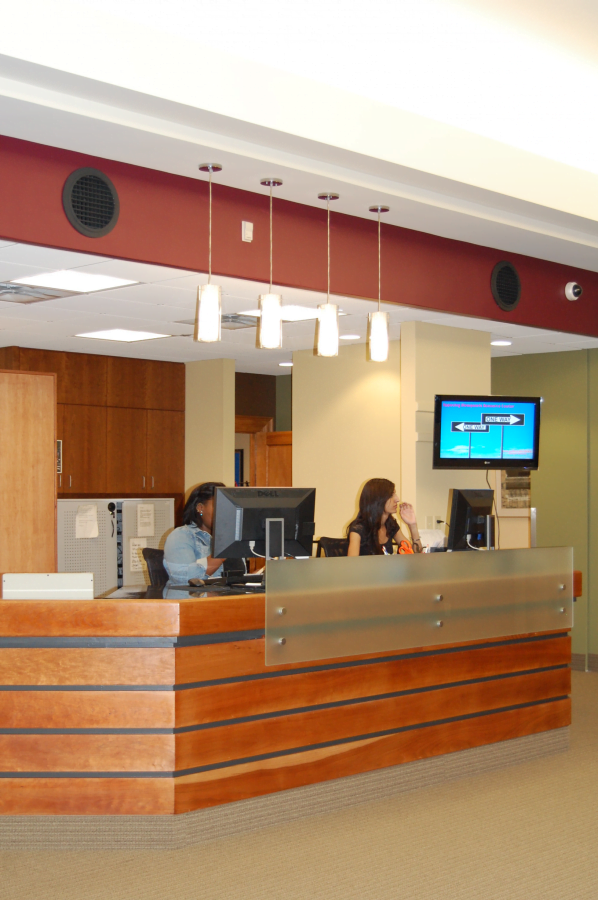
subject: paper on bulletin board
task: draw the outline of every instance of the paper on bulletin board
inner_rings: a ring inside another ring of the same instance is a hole
[[[130,538],[130,572],[140,572],[144,570],[144,562],[142,554],[142,549],[147,547],[147,539],[144,537],[139,537],[135,538]]]
[[[140,537],[153,537],[155,534],[155,508],[153,503],[144,504],[144,503],[137,504],[137,535]]]
[[[75,528],[75,535],[76,539],[96,538],[99,536],[98,521],[98,511],[97,504],[83,504],[78,506],[76,515]]]

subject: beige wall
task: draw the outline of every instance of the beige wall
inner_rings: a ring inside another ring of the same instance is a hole
[[[342,535],[344,528],[355,514],[357,498],[364,482],[373,477],[386,477],[400,485],[400,342],[391,342],[388,362],[384,363],[367,362],[365,347],[361,344],[341,348],[337,358],[317,358],[310,350],[293,353],[293,486],[316,488],[316,534],[335,537]]]
[[[234,485],[235,413],[235,362],[229,359],[215,359],[186,363],[185,460],[185,486],[186,492],[202,481],[221,481],[228,485]]]
[[[401,325],[401,448],[402,470],[401,497],[415,505],[420,528],[431,527],[430,518],[446,519],[449,488],[487,488],[485,473],[474,471],[434,470],[432,466],[432,451],[434,396],[439,393],[490,394],[491,377],[490,333],[435,325],[424,322],[406,322]]]

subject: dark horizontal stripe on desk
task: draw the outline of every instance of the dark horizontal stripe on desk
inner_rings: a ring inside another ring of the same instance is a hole
[[[87,779],[100,778],[176,778],[256,762],[293,755],[304,752],[390,736],[396,734],[464,721],[547,704],[569,699],[564,695],[460,716],[354,736],[315,744],[305,745],[275,752],[248,757],[172,772],[120,772],[0,772],[0,778],[83,778]]]
[[[264,630],[245,630],[247,631],[228,632],[187,636],[159,637],[0,637],[0,648],[166,648],[170,648],[239,642],[264,638],[265,634]]]
[[[438,690],[445,690],[502,680],[545,672],[566,669],[567,665],[557,665],[547,667],[493,675],[393,692],[359,697],[300,707],[290,708],[194,725],[183,726],[172,728],[48,728],[0,728],[0,734],[72,734],[181,734],[211,729],[308,713],[413,695],[429,693]]]

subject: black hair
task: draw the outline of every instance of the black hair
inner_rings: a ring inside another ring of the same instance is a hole
[[[197,486],[191,493],[185,505],[183,513],[183,524],[188,525],[193,523],[199,526],[201,525],[201,518],[196,508],[198,503],[204,503],[213,498],[217,487],[225,487],[224,483],[218,482],[206,482]]]
[[[352,526],[357,525],[361,526],[366,541],[372,548],[374,554],[382,554],[383,550],[379,542],[378,535],[386,504],[395,492],[395,485],[389,479],[375,478],[367,481],[362,490],[359,501],[359,511],[357,517],[347,526],[347,537]]]

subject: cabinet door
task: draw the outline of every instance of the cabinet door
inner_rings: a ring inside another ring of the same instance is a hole
[[[154,361],[146,361],[147,365],[146,372],[146,390],[145,405],[148,409],[185,411],[185,366],[181,363]]]
[[[148,489],[156,493],[176,493],[184,491],[184,450],[185,414],[180,412],[157,410],[147,410],[147,461]]]
[[[148,375],[149,361],[115,357],[107,357],[107,407],[114,407],[145,409],[148,405],[146,401],[148,390]]]
[[[107,491],[116,494],[143,494],[147,489],[147,439],[146,435],[147,425],[147,412],[141,409],[107,408]]]
[[[57,424],[56,439],[62,441],[64,446],[64,404],[57,404]],[[57,492],[62,492],[63,488],[62,489],[64,466],[61,473],[56,475]],[[64,465],[64,456],[62,459]]]
[[[72,405],[62,405],[63,468],[60,492],[73,494],[90,493],[102,493],[106,491],[106,409],[98,406]]]

